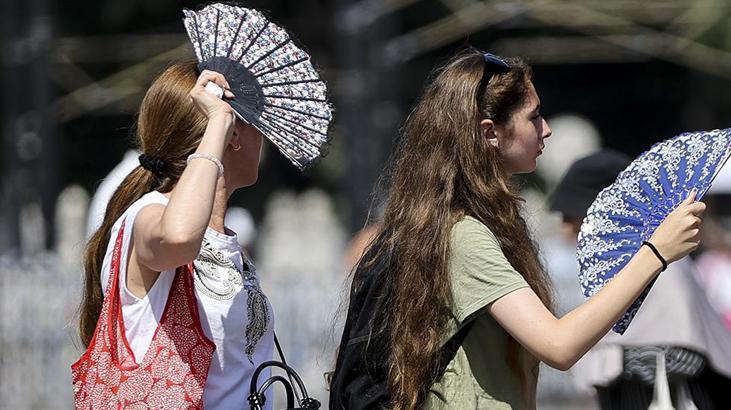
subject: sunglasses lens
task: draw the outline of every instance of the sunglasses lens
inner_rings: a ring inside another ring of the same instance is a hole
[[[486,62],[503,68],[509,69],[511,67],[510,66],[503,58],[498,56],[491,53],[484,53],[483,55]]]

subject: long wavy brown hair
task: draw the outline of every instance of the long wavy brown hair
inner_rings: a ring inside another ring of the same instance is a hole
[[[432,383],[451,302],[451,292],[448,274],[449,240],[452,226],[467,214],[486,224],[496,236],[507,259],[548,307],[552,308],[552,291],[549,279],[539,260],[537,248],[520,213],[522,200],[511,185],[498,150],[487,141],[479,124],[482,119],[489,119],[510,129],[511,115],[526,102],[532,75],[531,68],[519,59],[508,59],[511,70],[485,76],[486,66],[482,52],[466,49],[437,71],[405,123],[390,173],[388,198],[380,232],[371,246],[380,248],[362,263],[373,264],[384,252],[390,255],[386,293],[390,356],[388,379],[393,409],[412,409],[422,403]]]
[[[155,190],[168,193],[176,184],[185,167],[187,156],[194,152],[202,137],[207,123],[205,116],[195,107],[189,97],[189,92],[195,84],[197,78],[196,61],[187,61],[171,65],[155,79],[145,95],[141,104],[135,129],[136,143],[139,150],[149,156],[164,161],[165,167],[159,174],[155,174],[139,166],[130,173],[116,190],[107,206],[103,221],[99,229],[93,234],[86,247],[84,257],[84,291],[79,311],[79,335],[84,346],[88,347],[93,335],[102,306],[103,298],[100,272],[113,225],[129,206],[146,193]]]

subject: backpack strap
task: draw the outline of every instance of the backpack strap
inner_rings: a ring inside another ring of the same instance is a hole
[[[458,350],[474,323],[474,319],[462,326],[460,330],[455,333],[445,344],[441,349],[438,363],[438,367],[436,367],[433,379],[433,383],[439,380],[446,370],[448,365],[456,355]]]

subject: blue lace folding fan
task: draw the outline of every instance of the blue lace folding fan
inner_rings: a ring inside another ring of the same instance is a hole
[[[704,132],[686,133],[656,144],[636,159],[620,174],[612,185],[602,190],[589,209],[580,229],[577,256],[580,267],[579,279],[586,298],[591,297],[619,272],[639,249],[643,241],[648,240],[664,218],[684,200],[694,187],[697,191],[697,199],[701,199],[711,186],[713,180],[731,154],[731,128]],[[651,288],[651,283],[615,325],[613,331],[623,334]]]
[[[199,70],[206,69],[219,72],[225,76],[235,97],[228,101],[239,118],[261,131],[298,169],[303,169],[320,156],[328,141],[328,130],[332,117],[331,107],[326,98],[326,86],[311,63],[309,55],[294,44],[285,30],[268,20],[257,10],[217,3],[209,5],[198,11],[184,10],[183,21],[199,62]]]

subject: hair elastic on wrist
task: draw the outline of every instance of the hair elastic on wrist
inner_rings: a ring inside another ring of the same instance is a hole
[[[643,245],[644,245],[651,249],[651,250],[656,256],[660,261],[662,265],[662,269],[661,272],[662,272],[666,270],[668,266],[667,262],[662,256],[655,246],[651,243],[648,241],[643,241]]]

